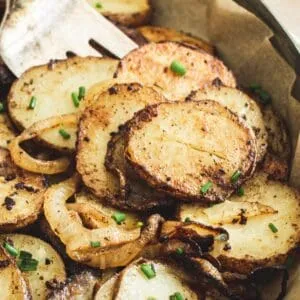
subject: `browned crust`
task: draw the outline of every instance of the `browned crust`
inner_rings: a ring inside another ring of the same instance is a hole
[[[256,166],[256,150],[255,141],[249,129],[247,128],[240,122],[238,117],[229,110],[216,102],[209,100],[201,102],[190,101],[199,106],[203,104],[205,105],[212,104],[227,112],[228,116],[242,128],[247,132],[249,137],[248,141],[249,145],[248,144],[249,154],[248,152],[249,167],[247,171],[243,173],[235,184],[230,183],[226,183],[221,179],[216,176],[214,179],[214,183],[221,187],[224,193],[222,195],[210,194],[200,194],[197,196],[189,195],[177,188],[171,185],[167,182],[162,181],[157,177],[149,173],[144,166],[132,160],[129,153],[125,149],[125,157],[126,161],[140,177],[146,181],[151,186],[161,192],[163,192],[179,200],[209,202],[223,202],[235,189],[252,176]],[[141,129],[144,123],[151,122],[158,114],[158,107],[162,104],[154,104],[156,105],[149,106],[137,113],[133,119],[130,127],[125,136],[125,148],[127,148],[129,141],[135,130]],[[180,102],[173,102],[171,103],[162,103],[165,105],[173,105]]]
[[[152,18],[153,10],[149,2],[151,1],[148,1],[148,9],[135,13],[131,14],[119,13],[113,13],[105,12],[102,14],[113,22],[124,26],[132,27],[136,27],[148,24]]]
[[[116,165],[115,158],[115,148],[120,139],[124,138],[125,131],[127,131],[130,124],[130,120],[126,124],[121,127],[118,133],[113,135],[111,139],[108,143],[106,156],[105,160],[105,164],[106,168],[116,175],[119,179],[121,188],[120,194],[116,197],[107,197],[106,201],[113,206],[117,207],[121,209],[137,211],[146,211],[157,207],[161,207],[170,206],[174,204],[173,200],[168,197],[164,195],[159,193],[149,186],[141,179],[134,178],[128,174],[134,170],[122,170],[120,166]],[[130,189],[134,190],[136,185],[138,185],[142,188],[144,188],[144,193],[142,194],[131,197]],[[122,181],[126,182],[122,186]],[[133,197],[138,197],[138,199]]]

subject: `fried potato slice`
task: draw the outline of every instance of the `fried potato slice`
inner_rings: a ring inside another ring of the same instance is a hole
[[[266,129],[268,133],[268,152],[265,160],[263,166],[264,171],[269,174],[272,178],[280,180],[285,180],[288,178],[289,170],[289,165],[291,157],[291,145],[287,131],[286,126],[281,118],[274,112],[273,108],[269,105],[262,110]]]
[[[7,300],[12,300],[10,299],[19,300],[28,300],[32,299],[29,287],[27,281],[23,277],[20,270],[17,267],[15,263],[0,245],[0,287],[1,285],[0,294],[0,299]]]
[[[99,2],[92,0],[88,0],[91,6],[95,8],[95,9],[115,23],[127,26],[136,27],[145,24],[150,20],[151,16],[152,8],[149,0],[103,0]]]
[[[267,143],[268,135],[266,130],[262,113],[259,107],[253,99],[252,99],[246,94],[239,90],[223,86],[214,86],[209,88],[196,91],[192,92],[188,97],[187,100],[199,101],[208,100],[212,100],[216,101],[230,110],[237,115],[241,119],[244,121],[245,125],[253,131],[255,135],[257,144],[257,162],[261,161],[264,157],[266,153],[267,147]]]
[[[176,292],[181,294],[184,299],[194,300],[199,299],[197,295],[184,280],[186,276],[182,276],[181,272],[175,267],[159,261],[147,260],[141,259],[125,268],[120,274],[116,285],[115,300],[128,299],[143,300],[152,297],[156,299],[167,299]],[[155,278],[148,279],[141,269],[142,265],[146,265],[155,270]]]
[[[283,263],[287,257],[288,253],[296,247],[300,240],[299,215],[300,217],[300,197],[298,192],[291,188],[277,181],[269,180],[266,173],[258,173],[244,185],[244,197],[232,196],[229,201],[210,207],[204,207],[197,204],[184,204],[180,206],[179,211],[180,220],[184,220],[188,217],[192,220],[208,225],[215,226],[222,226],[229,234],[229,238],[228,243],[222,242],[213,249],[210,253],[219,259],[225,269],[242,273],[248,273],[260,266],[270,266]]]
[[[125,152],[125,145],[124,134],[126,129],[124,128],[114,135],[108,144],[108,148],[105,161],[105,166],[119,178],[120,190],[120,195],[116,198],[110,198],[110,202],[112,205],[123,209],[139,211],[145,211],[157,207],[170,206],[175,203],[171,198],[157,191],[151,187],[144,181],[137,176],[133,170],[126,164],[124,152]]]
[[[240,184],[252,175],[256,164],[256,146],[254,136],[239,120],[235,115],[214,101],[191,101],[189,102],[181,102],[165,103],[151,106],[136,114],[126,138],[125,155],[128,162],[139,176],[153,187],[181,200],[187,200],[207,202],[215,202],[222,201],[231,194],[236,186]],[[236,178],[232,179],[233,174]]]
[[[42,197],[45,190],[45,180],[43,176],[33,174],[17,168],[12,161],[8,151],[0,148],[0,198],[2,199],[0,205],[0,232],[12,231],[32,223],[36,220],[42,211],[43,199]]]
[[[0,114],[0,147],[5,148],[7,148],[10,141],[14,138],[16,134],[10,121],[7,115],[5,114]]]
[[[172,101],[177,100],[182,100],[189,95],[191,91],[206,87],[212,85],[214,81],[221,80],[225,86],[236,87],[236,82],[234,76],[221,61],[204,51],[190,46],[173,42],[164,42],[162,43],[150,43],[138,49],[134,50],[122,59],[119,65],[116,76],[120,80],[126,80],[130,82],[139,82],[146,86],[152,86],[164,95],[167,99]],[[171,70],[171,66],[174,61],[178,61],[186,70],[186,74],[182,76],[175,73]]]
[[[152,42],[156,43],[170,41],[176,42],[180,42],[186,44],[197,47],[213,55],[215,54],[215,47],[208,42],[202,39],[183,32],[176,31],[176,30],[164,27],[154,26],[144,26],[137,29],[146,39],[148,42]]]
[[[84,183],[89,188],[100,198],[111,199],[117,197],[120,189],[118,178],[113,174],[107,170],[104,164],[107,150],[107,145],[110,140],[112,134],[118,131],[118,127],[126,122],[133,117],[134,113],[142,109],[148,105],[163,102],[165,99],[153,89],[148,87],[142,87],[141,85],[133,83],[134,84],[117,84],[98,96],[99,101],[97,101],[86,109],[83,113],[80,121],[78,143],[76,161],[78,171],[81,175]]]
[[[64,281],[66,278],[65,266],[61,258],[57,253],[50,245],[43,241],[35,237],[27,235],[19,234],[7,234],[5,235],[0,235],[0,240],[1,244],[6,240],[12,243],[14,248],[20,251],[24,251],[28,252],[32,254],[32,258],[38,260],[37,270],[33,271],[26,271],[22,272],[23,277],[27,280],[32,294],[33,299],[46,299],[46,295],[48,294],[48,290],[46,284],[47,281],[57,280],[59,282]]]
[[[83,272],[75,275],[67,279],[65,283],[60,289],[54,288],[47,296],[47,300],[56,300],[71,299],[75,299],[88,300],[93,299],[94,292],[94,288],[97,282],[98,278],[88,271]]]
[[[104,284],[101,285],[95,296],[95,300],[113,300],[114,290],[116,284],[118,279],[119,274],[116,274],[116,275],[107,280]]]
[[[74,113],[78,112],[79,108],[74,105],[72,98],[72,92],[78,93],[79,87],[83,86],[87,90],[93,85],[98,82],[111,79],[117,67],[118,61],[110,58],[80,57],[74,57],[69,59],[60,61],[52,64],[34,67],[25,72],[13,85],[8,96],[8,103],[9,113],[14,123],[21,129],[26,129],[36,122],[42,120],[55,116]],[[47,145],[59,150],[73,151],[75,147],[76,135],[77,127],[73,125],[64,129],[71,135],[71,139],[64,139],[56,129],[43,133],[40,137]],[[28,108],[31,101],[32,97],[36,97],[36,104],[33,110]],[[84,102],[83,98],[80,103]]]

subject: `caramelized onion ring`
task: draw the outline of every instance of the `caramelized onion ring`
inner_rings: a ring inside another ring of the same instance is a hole
[[[70,163],[70,161],[67,157],[63,157],[58,159],[49,161],[45,161],[34,158],[21,148],[20,145],[23,142],[34,138],[38,136],[43,132],[48,130],[59,126],[62,124],[77,124],[78,120],[78,116],[74,114],[70,114],[68,115],[64,115],[52,117],[51,118],[34,123],[32,126],[23,131],[20,135],[13,139],[9,145],[10,154],[15,164],[24,169],[35,173],[50,174],[57,174],[66,171]]]

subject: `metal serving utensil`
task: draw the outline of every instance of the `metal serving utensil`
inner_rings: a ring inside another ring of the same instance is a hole
[[[138,46],[114,25],[104,17],[93,9],[85,0],[6,0],[6,11],[1,25],[0,42],[0,54],[4,62],[14,74],[18,77],[26,70],[30,67],[47,63],[52,59],[65,59],[67,52],[72,52],[80,56],[100,56],[102,55],[89,44],[92,39],[117,57],[121,58]]]

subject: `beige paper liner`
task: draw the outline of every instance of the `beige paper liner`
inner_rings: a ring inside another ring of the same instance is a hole
[[[297,76],[294,71],[277,52],[273,47],[270,40],[273,35],[272,31],[259,19],[231,0],[152,0],[155,8],[154,19],[154,24],[175,28],[209,40],[217,47],[218,52],[228,67],[232,69],[241,85],[248,86],[253,83],[259,84],[272,95],[273,107],[285,120],[288,127],[293,148],[295,153],[295,163],[292,170],[290,183],[295,186],[300,187],[300,138],[296,149],[300,126],[300,103],[291,96],[291,91]],[[300,300],[300,268],[296,266],[290,275],[289,288],[287,300]],[[264,299],[275,299],[278,292],[274,287],[279,285],[278,280],[265,288]]]

